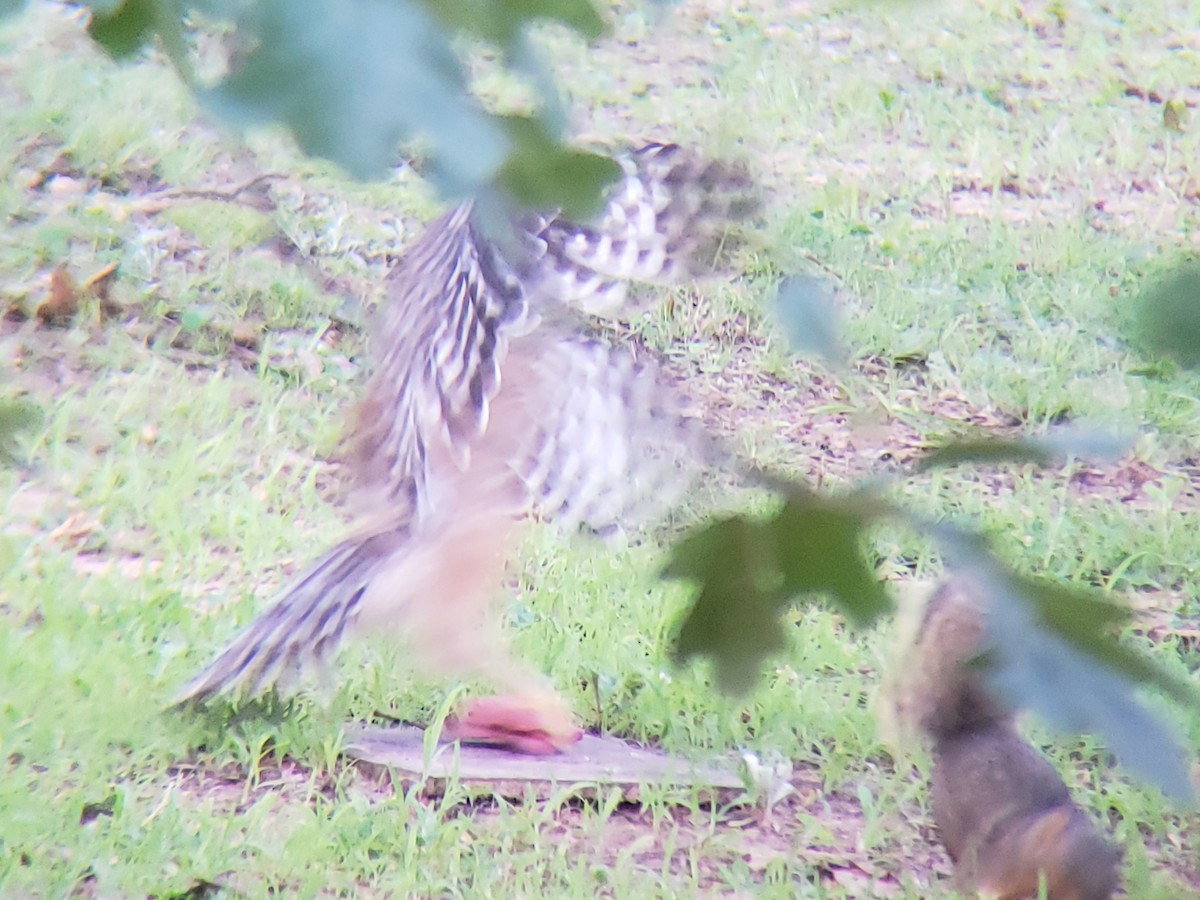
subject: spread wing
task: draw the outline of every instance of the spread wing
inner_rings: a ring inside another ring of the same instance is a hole
[[[524,344],[526,357],[546,356],[539,365],[549,396],[538,403],[540,448],[531,452],[538,460],[516,462],[537,492],[542,510],[601,506],[599,479],[624,483],[616,461],[623,457],[610,442],[603,456],[606,465],[591,478],[593,499],[580,502],[561,495],[568,477],[549,487],[545,481],[567,464],[562,452],[568,432],[586,436],[584,444],[598,447],[603,427],[593,424],[625,415],[631,428],[642,414],[620,413],[622,405],[656,392],[654,375],[626,354],[576,337],[563,324],[562,309],[610,316],[623,310],[630,281],[671,281],[704,270],[727,223],[753,209],[748,178],[740,169],[721,163],[703,163],[675,145],[650,144],[622,159],[624,174],[612,190],[603,213],[593,226],[577,225],[552,215],[530,227],[520,226],[507,254],[485,235],[470,204],[461,205],[433,223],[407,253],[391,277],[378,335],[379,361],[354,425],[352,461],[361,492],[392,519],[428,515],[437,496],[438,465],[468,466],[473,447],[490,426],[494,398],[502,388],[511,342],[544,332]],[[567,385],[591,406],[567,403]]]
[[[629,280],[664,281],[699,272],[728,221],[748,210],[746,177],[734,167],[699,162],[676,146],[653,144],[631,154],[598,222],[584,227],[552,215],[514,228],[509,241],[490,240],[467,202],[432,223],[393,270],[375,337],[377,364],[351,427],[349,461],[364,518],[353,535],[330,549],[278,595],[271,607],[186,688],[179,701],[198,700],[235,688],[252,694],[329,658],[352,628],[404,622],[417,646],[439,650],[446,663],[487,668],[494,677],[513,679],[512,660],[479,637],[490,592],[509,546],[513,519],[530,510],[573,527],[583,522],[599,530],[669,502],[686,484],[687,461],[703,448],[703,435],[675,390],[630,351],[585,336],[576,314],[617,314],[624,306]]]

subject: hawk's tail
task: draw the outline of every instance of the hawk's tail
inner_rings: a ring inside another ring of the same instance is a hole
[[[229,645],[210,665],[184,688],[175,701],[175,705],[204,701],[219,694],[235,692],[251,697],[273,684],[284,690],[293,685],[300,673],[332,659],[360,612],[363,598],[374,577],[408,535],[405,529],[349,538],[336,545],[280,592],[274,603]]]
[[[267,611],[251,624],[211,665],[185,688],[175,703],[200,702],[223,692],[252,696],[272,686],[287,693],[306,672],[329,663],[351,631],[359,634],[373,629],[398,630],[417,664],[448,673],[473,673],[510,685],[523,685],[523,669],[512,664],[488,617],[489,602],[516,534],[511,477],[497,478],[502,461],[481,456],[473,467],[445,484],[449,514],[428,519],[419,529],[393,524],[351,537],[336,545],[281,592]]]

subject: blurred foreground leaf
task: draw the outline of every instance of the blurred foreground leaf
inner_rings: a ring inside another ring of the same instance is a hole
[[[1123,437],[1106,432],[1081,429],[1061,429],[1040,437],[1020,437],[1016,438],[987,436],[957,440],[931,451],[919,460],[915,471],[922,472],[935,468],[966,464],[1027,463],[1044,466],[1069,456],[1106,460],[1117,459],[1129,449],[1130,442]]]
[[[1200,367],[1200,261],[1191,261],[1179,267],[1172,273],[1143,292],[1137,303],[1136,336],[1139,343],[1149,352],[1170,357],[1186,369]]]
[[[93,14],[87,30],[92,38],[113,57],[118,59],[128,57],[146,45],[157,34],[160,18],[165,21],[169,15],[167,5],[156,0],[126,0],[122,2],[101,2],[90,3]]]
[[[529,20],[540,18],[557,22],[574,30],[589,40],[600,36],[606,27],[604,21],[588,0],[516,0],[512,2],[496,2],[492,0],[424,0],[425,4],[447,27],[480,37],[499,46],[508,48],[520,40],[522,30]]]
[[[506,157],[507,143],[501,128],[473,101],[446,33],[425,9],[403,0],[343,0],[337,4],[318,0],[262,0],[251,7],[238,25],[258,43],[225,80],[204,95],[217,112],[242,123],[276,120],[288,126],[305,152],[336,160],[351,174],[364,179],[384,176],[395,161],[401,140],[427,139],[447,193],[460,194],[489,179]]]
[[[94,0],[88,4],[93,13],[88,26],[88,33],[104,50],[116,59],[131,57],[158,36],[166,53],[181,74],[190,80],[191,66],[188,58],[182,19],[184,11],[183,5],[175,0]]]
[[[809,276],[794,276],[784,280],[778,288],[775,299],[776,316],[782,326],[791,348],[802,353],[813,354],[832,364],[845,364],[847,353],[840,337],[839,318],[835,290],[830,283],[822,279]]]
[[[561,209],[567,218],[576,221],[585,221],[597,210],[603,189],[620,175],[620,168],[616,162],[606,157],[560,146],[539,120],[516,117],[510,117],[502,121],[513,150],[499,172],[499,184],[522,205],[536,209]]]
[[[754,685],[766,657],[786,647],[780,615],[790,602],[801,596],[829,595],[838,609],[860,624],[869,624],[893,605],[862,555],[863,531],[876,516],[887,513],[888,507],[864,494],[832,499],[797,488],[774,516],[759,521],[736,516],[711,523],[675,546],[663,574],[667,577],[693,581],[699,589],[695,603],[684,619],[677,636],[676,653],[682,661],[698,654],[713,659],[720,687],[732,693],[743,693]]]
[[[190,62],[183,22],[193,9],[216,21],[233,18],[238,46],[228,75],[212,87],[196,91],[216,113],[241,126],[277,122],[287,127],[305,152],[330,159],[360,179],[384,178],[398,161],[401,144],[416,142],[429,157],[429,174],[443,196],[460,199],[497,186],[520,204],[581,215],[597,207],[601,190],[617,174],[616,164],[604,157],[563,146],[554,124],[563,120],[553,81],[540,65],[524,33],[537,20],[555,20],[591,40],[604,31],[604,21],[588,0],[524,0],[517,2],[422,0],[259,0],[253,3],[231,3],[226,0],[93,0],[89,34],[116,59],[130,57],[157,37],[180,73],[191,83]],[[490,42],[499,52],[500,64],[529,81],[541,105],[530,119],[489,114],[468,90],[468,77],[453,42],[460,36]]]
[[[1116,640],[1116,629],[1130,618],[1129,611],[1107,601],[1094,592],[1024,577],[1005,570],[976,540],[954,540],[955,563],[988,613],[989,639],[992,644],[990,676],[996,687],[1014,707],[1032,709],[1051,725],[1063,731],[1095,734],[1103,739],[1124,765],[1178,800],[1192,797],[1186,754],[1177,736],[1136,700],[1130,683],[1152,684],[1182,704],[1200,705],[1200,697],[1192,684],[1173,675]]]
[[[0,463],[13,464],[20,461],[20,456],[17,438],[20,433],[35,427],[39,424],[41,417],[37,409],[28,403],[9,401],[0,401]]]
[[[675,545],[663,575],[695,582],[700,590],[678,633],[675,651],[681,662],[698,655],[712,658],[719,687],[728,693],[741,694],[749,690],[758,678],[763,660],[787,646],[780,616],[786,598],[780,595],[778,578],[772,583],[770,573],[774,565],[774,548],[763,524],[736,516],[709,525]]]
[[[1032,709],[1060,730],[1092,733],[1103,739],[1126,766],[1177,799],[1191,797],[1184,754],[1175,736],[1135,698],[1133,686],[1141,683],[1160,689],[1180,704],[1200,706],[1200,694],[1190,682],[1170,674],[1145,656],[1120,643],[1115,632],[1129,620],[1130,612],[1092,591],[1021,576],[1009,570],[989,552],[980,536],[920,519],[866,489],[846,496],[821,496],[774,476],[768,478],[786,499],[776,515],[755,521],[738,515],[708,524],[675,546],[664,575],[693,581],[699,589],[677,632],[676,652],[681,661],[697,655],[712,659],[721,689],[740,694],[752,687],[767,657],[786,647],[783,615],[793,602],[807,595],[823,594],[836,610],[861,626],[872,623],[893,606],[864,554],[864,534],[882,519],[899,520],[937,539],[955,568],[962,571],[988,610],[997,686],[1015,706]],[[989,449],[985,443],[948,446],[944,460],[1027,459],[1032,453],[1029,442],[1008,442]]]
[[[860,626],[870,625],[880,616],[891,611],[893,604],[864,556],[865,531],[878,519],[892,514],[892,507],[868,493],[862,492],[842,497],[821,495],[804,490],[794,490],[777,516],[763,524],[773,540],[778,565],[783,576],[781,591],[786,598],[815,593],[827,594],[838,609]]]

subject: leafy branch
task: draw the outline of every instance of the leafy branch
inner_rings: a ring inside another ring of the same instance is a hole
[[[1176,676],[1118,640],[1119,633],[1132,614],[1099,591],[1018,575],[993,556],[981,536],[928,520],[885,498],[879,481],[844,495],[817,494],[797,481],[771,473],[753,473],[781,499],[775,513],[758,519],[737,515],[710,522],[674,546],[664,576],[694,583],[697,595],[677,630],[676,654],[681,661],[698,656],[712,659],[720,687],[741,694],[754,685],[766,659],[787,646],[782,614],[796,603],[812,603],[823,597],[857,626],[868,626],[894,610],[894,602],[878,580],[864,552],[869,530],[882,521],[898,522],[935,540],[950,565],[968,576],[988,616],[992,684],[1015,706],[1030,708],[1061,729],[1099,734],[1127,766],[1177,799],[1193,796],[1184,754],[1172,732],[1135,700],[1131,684],[1152,685],[1180,704],[1200,707],[1200,691],[1189,681]],[[1147,348],[1172,355],[1182,363],[1200,364],[1200,267],[1192,265],[1178,271],[1143,297],[1139,331]],[[1121,444],[1109,436],[1084,434],[1037,439],[978,438],[948,444],[925,456],[916,471],[963,464],[1004,462],[1043,465],[1065,455],[1117,455]],[[832,295],[809,281],[790,280],[779,292],[780,318],[787,327],[808,330],[808,346],[840,357],[827,309]]]
[[[92,0],[89,33],[115,59],[129,58],[156,41],[200,100],[228,123],[241,126],[276,122],[287,127],[305,153],[333,160],[355,178],[383,178],[397,162],[400,146],[420,147],[430,159],[426,173],[444,197],[499,197],[526,207],[560,208],[577,218],[595,210],[603,188],[620,174],[611,158],[565,146],[559,133],[565,120],[551,79],[527,37],[528,28],[541,21],[555,21],[590,41],[604,33],[605,23],[588,0],[526,0],[517,3],[435,0],[259,0]],[[506,72],[529,83],[539,103],[530,116],[505,115],[485,109],[471,91],[460,45],[490,47]],[[199,85],[194,75],[189,23],[196,14],[210,22],[229,23],[236,38],[228,73],[213,85]]]

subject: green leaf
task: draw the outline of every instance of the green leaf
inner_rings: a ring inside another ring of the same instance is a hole
[[[1060,429],[1043,437],[1025,438],[1007,438],[988,436],[955,441],[931,451],[919,461],[916,470],[922,472],[935,468],[966,464],[1024,463],[1047,465],[1058,459],[1070,456],[1112,460],[1120,457],[1129,449],[1130,441],[1123,437],[1109,433],[1084,429]]]
[[[1137,303],[1135,334],[1140,344],[1151,353],[1170,357],[1186,369],[1200,367],[1200,261],[1191,261],[1179,267],[1171,274],[1144,291]]]
[[[537,19],[556,21],[574,30],[586,39],[591,40],[603,34],[607,24],[588,0],[509,0],[500,4],[494,0],[424,0],[424,4],[448,27],[491,41],[506,49],[515,42],[526,25]]]
[[[240,66],[205,96],[218,112],[245,123],[276,120],[286,124],[306,152],[332,159],[357,178],[383,177],[396,160],[400,141],[419,139],[429,144],[442,191],[452,196],[468,195],[490,180],[505,158],[508,143],[499,124],[486,115],[466,90],[464,77],[446,33],[426,10],[407,0],[344,0],[335,4],[317,0],[262,0],[250,7],[240,28],[257,40],[257,46],[244,58]]]
[[[1115,636],[1115,629],[1128,623],[1132,617],[1129,610],[1092,591],[1009,573],[1007,577],[1010,588],[1025,598],[1035,611],[1038,623],[1046,629],[1064,638],[1074,647],[1111,669],[1122,673],[1134,681],[1154,685],[1181,703],[1200,707],[1200,694],[1190,682],[1172,675],[1159,667],[1151,660],[1120,643]]]
[[[806,491],[792,491],[777,517],[763,524],[773,538],[779,567],[783,577],[781,589],[787,597],[816,592],[827,594],[836,607],[860,626],[868,625],[892,609],[892,602],[863,555],[864,532],[874,521],[891,513],[891,507],[864,492],[843,497],[829,497]]]
[[[186,81],[191,81],[191,66],[184,37],[181,4],[175,0],[93,0],[88,5],[93,14],[87,29],[92,38],[115,59],[131,57],[157,36],[171,61]]]
[[[812,353],[829,362],[840,365],[846,363],[847,353],[841,341],[835,292],[832,285],[825,280],[809,276],[793,276],[783,281],[778,288],[774,302],[777,316],[793,349],[803,353]]]
[[[566,217],[575,221],[585,221],[600,209],[603,189],[620,175],[620,169],[616,162],[606,157],[564,147],[558,144],[539,120],[514,116],[501,119],[512,148],[511,154],[499,171],[499,184],[522,205],[536,209],[561,209]]]
[[[384,177],[398,160],[402,142],[416,142],[428,151],[430,176],[442,194],[451,198],[477,195],[497,183],[522,205],[561,210],[580,219],[597,209],[603,186],[617,177],[618,166],[604,157],[565,148],[555,137],[566,119],[551,78],[526,36],[526,24],[547,19],[560,22],[590,38],[602,32],[605,24],[588,0],[469,0],[465,4],[432,0],[263,0],[248,4],[200,0],[185,5],[174,0],[94,0],[90,32],[113,57],[129,57],[157,37],[185,80],[193,81],[182,22],[184,8],[198,8],[218,20],[234,15],[240,45],[246,47],[228,76],[212,88],[196,91],[216,113],[243,125],[278,122],[288,128],[306,153],[326,157],[361,179]],[[451,44],[455,31],[491,40],[503,49],[505,66],[529,80],[542,99],[536,120],[490,116],[468,91],[466,74]]]
[[[27,402],[0,402],[0,462],[11,464],[18,462],[20,458],[17,437],[21,432],[29,430],[37,426],[41,420],[41,415],[35,407]]]
[[[1054,455],[1045,447],[1032,440],[988,437],[951,442],[930,452],[920,459],[915,470],[921,472],[940,467],[948,467],[963,464],[1023,463],[1045,465],[1053,461]]]
[[[772,539],[759,524],[737,516],[710,525],[675,545],[663,576],[691,580],[701,587],[695,601],[681,624],[675,642],[675,653],[681,662],[698,655],[713,658],[719,688],[737,696],[749,690],[757,679],[764,659],[787,646],[780,616],[783,599],[771,577],[774,549]]]
[[[685,615],[676,640],[676,653],[682,661],[699,654],[714,659],[719,687],[731,693],[745,693],[755,682],[765,658],[785,646],[780,614],[798,596],[822,594],[857,624],[868,624],[893,607],[890,599],[862,556],[863,530],[880,516],[891,514],[891,507],[866,495],[827,499],[794,486],[780,512],[764,521],[754,521],[738,516],[716,521],[676,545],[663,575],[688,580],[700,587],[695,603]]]
[[[88,27],[89,34],[105,51],[115,58],[122,59],[133,55],[153,39],[156,32],[158,0],[124,0],[124,2],[96,2],[88,4],[92,10],[92,17]]]
[[[1184,755],[1177,738],[1136,700],[1130,688],[1130,680],[1160,687],[1179,702],[1195,706],[1200,702],[1195,688],[1188,681],[1171,675],[1150,660],[1119,643],[1113,632],[1130,617],[1128,611],[1091,592],[1028,578],[1006,571],[983,549],[980,539],[962,535],[950,538],[949,549],[988,613],[990,678],[998,691],[1015,706],[1031,708],[1053,726],[1065,731],[1093,733],[1105,740],[1124,765],[1178,799],[1193,796]]]

